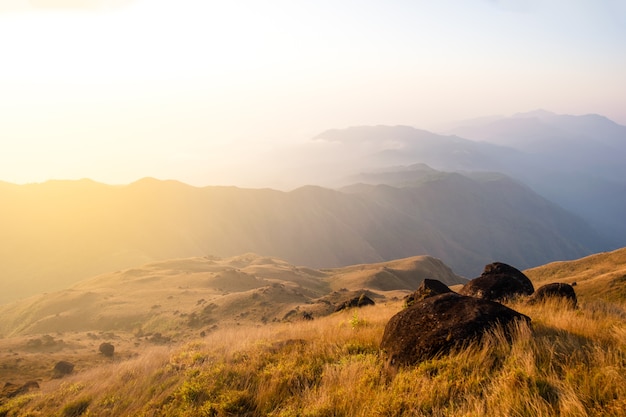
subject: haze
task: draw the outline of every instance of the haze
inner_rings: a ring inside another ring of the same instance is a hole
[[[0,180],[18,183],[39,182],[54,178],[63,179],[91,178],[105,183],[127,183],[146,176],[177,179],[195,185],[230,184],[249,186],[280,186],[285,172],[271,165],[283,150],[305,143],[324,130],[359,125],[406,125],[435,130],[446,121],[544,108],[562,114],[600,113],[621,124],[626,124],[626,4],[620,1],[386,1],[323,1],[219,2],[215,1],[117,0],[12,0],[0,2]]]

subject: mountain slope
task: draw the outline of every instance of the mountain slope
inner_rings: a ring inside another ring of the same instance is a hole
[[[294,264],[316,267],[330,267],[382,261],[418,255],[431,255],[441,259],[460,275],[471,276],[479,273],[483,265],[496,259],[511,262],[524,268],[559,259],[571,259],[597,251],[598,239],[584,223],[511,180],[485,181],[454,174],[442,173],[427,181],[403,188],[375,187],[359,192],[339,191],[310,186],[286,192],[263,189],[242,189],[231,187],[197,188],[173,181],[142,180],[127,186],[109,186],[88,181],[59,181],[41,184],[1,187],[0,228],[3,232],[0,271],[4,286],[1,301],[65,287],[87,277],[156,260],[206,255],[231,256],[248,252],[280,257]]]
[[[311,167],[325,167],[324,172],[334,169],[334,178],[323,178],[325,184],[333,186],[345,186],[354,182],[355,178],[382,171],[391,172],[403,166],[426,164],[438,170],[461,172],[499,172],[523,182],[541,195],[583,218],[610,241],[605,251],[626,245],[626,224],[622,220],[622,213],[626,212],[626,168],[622,158],[626,153],[626,128],[602,116],[593,114],[578,116],[556,114],[545,111],[534,111],[506,117],[491,117],[465,121],[443,130],[443,135],[405,126],[360,126],[326,131],[315,138],[316,150],[325,152],[307,154],[318,158],[317,162],[309,162],[309,171],[314,172]]]
[[[545,258],[561,259],[570,258],[565,252],[583,255],[589,248],[602,246],[602,240],[587,226],[574,216],[539,196],[523,185],[501,175],[484,176],[478,180],[457,174],[439,174],[429,180],[424,180],[412,187],[397,188],[384,185],[360,187],[359,195],[394,212],[394,218],[403,220],[394,230],[394,238],[392,242],[372,236],[372,243],[380,253],[386,254],[390,251],[401,251],[414,245],[414,236],[429,236],[421,241],[424,252],[448,261],[450,265],[470,277],[478,275],[485,264],[494,260],[504,260],[514,265],[541,264]]]
[[[577,260],[556,262],[530,269],[525,271],[528,277],[537,285],[541,285],[551,282],[557,282],[576,283],[576,291],[579,297],[591,302],[600,298],[610,301],[623,302],[626,298],[626,247],[610,252],[594,254]]]
[[[518,150],[520,156],[508,167],[504,167],[501,171],[522,180],[539,193],[580,216],[613,240],[613,247],[626,246],[626,225],[622,220],[626,207],[626,165],[623,160],[626,153],[626,126],[621,126],[602,116],[593,114],[580,116],[560,115],[544,111],[537,111],[475,123],[470,122],[447,131],[472,140],[504,146]]]

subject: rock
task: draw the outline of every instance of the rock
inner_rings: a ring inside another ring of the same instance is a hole
[[[531,295],[534,291],[534,286],[527,276],[517,269],[504,263],[498,262],[486,265],[481,276],[472,280],[463,287],[459,292],[460,294],[488,300],[502,300],[515,297],[521,295]]]
[[[528,301],[532,304],[544,301],[549,298],[556,297],[562,298],[568,301],[572,308],[577,307],[577,297],[574,289],[572,285],[564,283],[550,283],[538,288]]]
[[[54,370],[53,370],[55,378],[59,378],[72,373],[74,368],[74,364],[71,363],[66,361],[60,361],[54,366]]]
[[[530,322],[530,318],[507,307],[497,302],[465,296],[454,293],[447,293],[433,296],[417,302],[393,316],[386,325],[381,343],[381,348],[388,356],[390,365],[411,365],[434,357],[439,354],[445,353],[455,346],[463,346],[474,340],[480,339],[485,332],[500,324],[508,336],[508,325],[515,320]]]
[[[99,348],[99,352],[103,354],[104,356],[109,357],[113,357],[115,349],[113,345],[105,342],[105,343],[100,344]]]
[[[439,280],[429,279],[424,279],[416,291],[404,298],[406,306],[410,306],[417,302],[429,297],[446,293],[454,292],[450,288]]]
[[[335,312],[337,312],[348,308],[355,307],[361,307],[369,305],[375,305],[375,302],[369,297],[365,294],[361,294],[360,296],[351,298],[352,299],[347,300],[336,307]]]
[[[39,384],[35,381],[29,381],[22,385],[17,384],[13,384],[9,382],[6,383],[0,392],[0,398],[10,398],[27,393],[34,389],[40,389]]]

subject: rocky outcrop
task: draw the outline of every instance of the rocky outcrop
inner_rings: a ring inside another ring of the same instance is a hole
[[[531,295],[534,291],[534,286],[528,277],[523,273],[517,269],[507,264],[499,262],[495,262],[485,266],[484,270],[480,277],[473,279],[462,288],[459,292],[460,294],[488,300],[503,300],[522,295]]]
[[[351,298],[352,299],[347,300],[340,304],[335,308],[335,312],[341,311],[348,308],[357,307],[363,307],[369,305],[375,305],[375,302],[369,297],[365,294],[361,294],[360,296]]]
[[[406,297],[405,298],[405,305],[410,306],[417,302],[436,295],[453,292],[447,285],[438,280],[430,279],[424,279],[416,291]]]
[[[530,322],[530,318],[507,307],[497,302],[460,295],[455,293],[448,293],[433,296],[417,302],[393,316],[386,325],[381,343],[381,349],[386,352],[390,364],[395,366],[414,364],[447,352],[454,347],[466,345],[470,342],[481,338],[484,333],[498,325],[502,325],[505,332],[509,332],[509,324],[516,320]]]
[[[566,304],[574,308],[577,306],[577,297],[574,289],[572,285],[565,283],[549,283],[537,289],[535,293],[527,300],[532,304],[544,301],[551,298],[561,298],[567,301]]]
[[[4,386],[0,391],[0,405],[3,398],[10,398],[27,393],[32,390],[38,389],[40,388],[39,384],[35,381],[29,381],[23,384],[14,384],[10,382],[6,382]]]

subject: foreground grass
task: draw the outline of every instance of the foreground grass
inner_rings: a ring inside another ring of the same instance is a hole
[[[45,383],[41,391],[12,399],[0,407],[0,416],[370,416],[626,416],[626,316],[624,304],[586,303],[576,310],[569,310],[559,303],[529,306],[521,302],[510,305],[533,318],[533,326],[518,325],[511,345],[497,329],[480,343],[412,367],[395,370],[386,367],[384,355],[378,349],[386,321],[401,308],[401,304],[381,305],[342,313],[309,322],[217,331],[201,340],[181,347],[153,349],[132,360],[101,367],[62,380]]]

